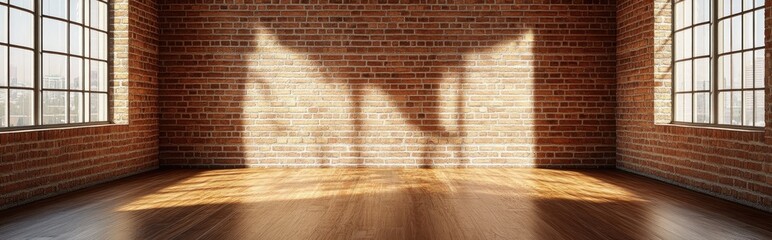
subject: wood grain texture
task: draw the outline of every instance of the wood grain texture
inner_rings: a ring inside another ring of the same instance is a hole
[[[0,239],[52,238],[57,239],[767,239],[772,238],[772,214],[767,213],[635,175],[613,170],[590,170],[574,171],[539,169],[231,169],[227,170],[163,170],[144,174],[0,212]]]

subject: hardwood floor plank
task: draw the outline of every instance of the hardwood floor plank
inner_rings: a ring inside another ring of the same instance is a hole
[[[772,239],[772,214],[736,204],[646,178],[614,170],[485,169],[335,169],[240,169],[218,170],[161,170],[124,179],[0,212],[0,239],[26,239],[41,238],[64,239]]]

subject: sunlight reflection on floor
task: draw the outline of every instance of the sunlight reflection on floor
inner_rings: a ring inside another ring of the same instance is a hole
[[[541,170],[536,173],[528,169],[505,170],[490,174],[491,170],[461,169],[435,169],[431,170],[411,169],[303,169],[279,171],[270,169],[248,169],[244,170],[216,170],[205,172],[135,200],[121,207],[117,211],[130,211],[148,209],[214,204],[237,203],[241,204],[258,203],[266,201],[282,201],[363,196],[374,193],[379,194],[395,194],[408,195],[415,192],[443,198],[469,197],[478,198],[483,195],[511,196],[517,199],[560,199],[595,202],[619,202],[644,201],[638,196],[620,187],[580,172],[569,171]]]

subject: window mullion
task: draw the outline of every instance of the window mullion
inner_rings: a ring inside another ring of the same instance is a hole
[[[745,126],[745,118],[744,114],[745,102],[744,91],[745,71],[745,61],[744,57],[745,53],[745,45],[744,47],[745,39],[745,20],[743,10],[744,12],[744,4],[742,1],[740,4],[741,8],[740,13],[735,17],[740,19],[740,43],[740,51],[739,56],[741,64],[740,69],[741,73],[740,78],[740,85],[739,89],[740,101],[739,107],[740,121],[738,125]],[[734,113],[734,102],[732,102],[733,106],[732,112]],[[734,116],[731,117],[734,118]]]
[[[690,95],[691,100],[690,101],[690,117],[691,123],[695,123],[695,92],[694,94],[695,87],[695,83],[694,79],[696,78],[694,65],[695,61],[693,60],[689,62],[691,66],[691,77],[690,82],[691,80],[690,86],[691,84]],[[690,22],[691,24],[689,28],[691,32],[691,40],[690,47],[691,45],[690,52],[691,52],[690,56],[693,58],[695,54],[695,30],[696,28],[694,23],[695,21],[695,10],[694,12],[696,1],[692,1],[691,9],[687,10],[691,12],[690,16],[691,18]]]
[[[80,93],[80,103],[81,109],[79,109],[79,121],[84,123],[88,122],[87,111],[86,99],[87,95],[86,93],[87,85],[86,79],[87,79],[88,72],[86,72],[86,64],[89,64],[87,58],[90,58],[90,40],[88,45],[86,44],[87,38],[90,38],[90,30],[87,26],[89,25],[86,19],[87,19],[86,15],[91,13],[89,11],[90,5],[86,2],[89,0],[83,0],[81,3],[82,8],[81,11],[81,22],[83,26],[80,37],[82,38],[81,43],[82,47],[81,52],[81,65],[79,70],[81,73],[80,81],[81,83],[81,90],[84,90]]]
[[[711,9],[711,44],[710,42],[711,50],[711,76],[711,117],[712,124],[718,124],[719,114],[719,102],[718,79],[719,79],[718,72],[718,38],[719,38],[718,34],[719,30],[718,15],[719,10],[718,7],[718,0],[712,0],[711,3],[712,4]]]
[[[671,47],[671,95],[670,103],[671,101],[671,118],[670,123],[676,122],[676,111],[678,111],[677,107],[676,90],[677,83],[676,82],[677,75],[676,68],[676,31],[672,31]],[[671,12],[672,10],[670,26],[672,30],[676,29],[677,14],[676,9],[676,0],[671,1]]]
[[[1,90],[6,91],[6,103],[5,116],[6,127],[11,127],[11,122],[10,120],[11,116],[11,104],[10,98],[11,100],[10,85],[11,87],[10,80],[10,70],[6,70],[6,82],[5,87],[7,88]],[[11,38],[10,31],[11,27],[10,24],[6,27],[6,48],[5,59],[6,69],[10,69],[10,53],[11,49],[10,44],[10,36]],[[11,10],[10,5],[7,6],[6,22],[10,23],[11,14],[10,12]]]
[[[42,125],[42,119],[43,111],[41,102],[42,96],[42,38],[42,0],[35,0],[34,15],[35,16],[34,23],[34,68],[34,85],[35,89],[33,94],[34,100],[34,125],[38,126]]]
[[[66,29],[67,35],[65,48],[68,54],[66,55],[65,78],[66,92],[64,102],[64,118],[66,123],[71,124],[70,113],[71,88],[70,84],[71,82],[70,76],[71,77],[70,69],[71,63],[71,55],[72,53],[70,48],[71,44],[70,42],[72,38],[71,34],[71,14],[70,7],[71,1],[67,1],[65,5],[66,7],[66,14],[67,18],[66,25]]]

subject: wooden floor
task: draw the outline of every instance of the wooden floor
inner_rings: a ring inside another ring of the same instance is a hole
[[[613,170],[569,171],[538,169],[238,169],[234,170],[165,170],[148,173],[0,212],[0,239],[360,239],[772,239],[772,214],[767,213],[645,178]]]

